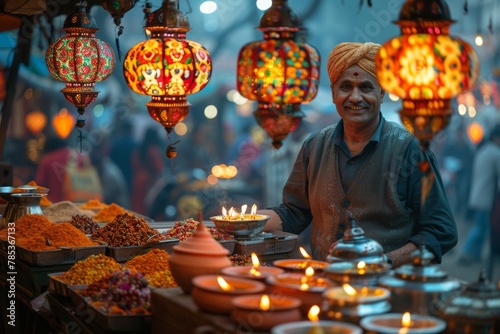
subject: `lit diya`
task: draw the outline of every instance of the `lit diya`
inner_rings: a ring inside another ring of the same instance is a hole
[[[194,277],[192,281],[194,287],[191,293],[193,301],[201,310],[212,313],[229,315],[232,309],[232,301],[235,297],[252,294],[263,293],[266,287],[264,284],[255,280],[226,276],[207,275]]]
[[[375,315],[366,317],[361,320],[360,324],[368,333],[401,334],[428,334],[432,333],[434,334],[443,332],[446,328],[446,322],[440,319],[431,316],[419,315],[411,315],[408,311],[403,314],[397,313],[391,313],[380,315]]]
[[[307,315],[310,321],[291,322],[274,327],[271,331],[272,334],[348,334],[361,334],[362,330],[361,328],[352,324],[334,321],[319,321],[320,306],[314,304],[309,310]]]
[[[381,287],[354,287],[344,282],[341,287],[334,287],[329,289],[324,292],[323,296],[327,303],[328,307],[326,311],[326,317],[333,320],[339,320],[348,322],[358,324],[361,319],[366,316],[385,313],[391,309],[391,305],[389,301],[391,294],[389,290]]]
[[[304,257],[304,259],[287,259],[277,260],[273,262],[274,266],[281,268],[287,271],[294,272],[304,272],[305,268],[312,267],[316,273],[320,272],[330,264],[323,261],[313,260],[311,257],[303,247],[299,247],[299,250]]]
[[[247,295],[234,298],[232,302],[233,308],[231,314],[231,318],[243,329],[251,329],[259,331],[268,331],[273,327],[282,323],[301,320],[302,315],[299,309],[301,303],[298,299],[282,295]]]
[[[318,277],[314,275],[314,270],[312,267],[308,267],[304,274],[294,273],[286,273],[275,276],[271,276],[266,279],[266,283],[270,286],[269,289],[272,294],[282,294],[297,298],[302,302],[301,310],[304,316],[306,316],[311,306],[317,304],[321,304],[323,300],[322,294],[327,289],[334,286],[330,280],[322,277]]]
[[[385,263],[367,263],[364,261],[359,261],[358,263],[348,262],[341,262],[329,264],[324,270],[325,276],[335,282],[340,284],[344,283],[348,283],[352,285],[363,286],[376,286],[379,278],[390,270],[390,266]]]
[[[224,208],[222,208],[222,216],[215,216],[210,218],[214,223],[217,229],[222,232],[230,235],[237,239],[248,239],[253,237],[263,231],[266,224],[270,217],[271,216],[256,214],[257,206],[253,204],[250,215],[246,213],[247,205],[243,205],[239,214],[233,207],[228,211]]]
[[[277,275],[281,274],[285,271],[281,268],[261,266],[257,254],[252,251],[251,256],[252,266],[233,266],[227,267],[222,269],[221,273],[225,275],[234,276],[244,278],[248,278],[263,281],[268,277]]]

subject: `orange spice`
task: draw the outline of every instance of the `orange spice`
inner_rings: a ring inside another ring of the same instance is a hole
[[[18,219],[15,223],[15,231],[16,243],[23,238],[34,236],[39,234],[46,229],[56,224],[49,220],[44,216],[39,214],[28,214]],[[0,231],[0,238],[5,240],[8,238],[6,229]]]
[[[49,200],[46,196],[43,196],[40,201],[40,206],[46,207],[52,205],[53,203],[53,202]]]
[[[90,239],[81,231],[70,223],[66,222],[65,223],[55,224],[42,232],[37,236],[28,237],[17,241],[17,244],[22,247],[35,251],[53,249],[52,247],[76,247],[95,246],[99,244]],[[44,244],[40,238],[40,236],[46,240]]]
[[[90,255],[85,259],[77,262],[67,271],[56,278],[70,285],[89,285],[116,271],[121,270],[121,265],[116,260],[103,254],[99,254],[97,255]]]
[[[156,272],[165,270],[169,269],[169,265],[168,261],[169,255],[165,250],[154,248],[145,254],[136,256],[132,259],[126,262],[124,266],[127,268],[134,269],[141,273],[145,276],[152,274]]]
[[[101,222],[109,222],[113,220],[117,215],[122,214],[127,212],[124,208],[114,203],[112,203],[99,211],[94,217],[94,220]]]
[[[85,203],[80,206],[80,208],[87,209],[102,209],[106,207],[106,204],[97,199],[90,199]]]

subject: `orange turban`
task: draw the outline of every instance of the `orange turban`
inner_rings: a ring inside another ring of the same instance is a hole
[[[333,48],[329,55],[327,65],[327,69],[331,84],[333,84],[343,72],[349,67],[356,64],[376,78],[375,58],[381,46],[381,45],[369,42],[365,43],[349,42],[345,42],[339,44]]]

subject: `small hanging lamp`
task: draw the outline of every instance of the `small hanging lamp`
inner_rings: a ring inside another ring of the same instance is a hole
[[[452,113],[451,104],[451,98],[473,87],[477,80],[479,72],[479,61],[475,52],[469,44],[457,37],[449,35],[449,27],[454,22],[451,18],[449,8],[444,0],[407,0],[400,11],[399,18],[396,22],[401,28],[402,35],[396,37],[383,44],[376,58],[377,76],[382,87],[386,91],[400,97],[403,101],[403,107],[400,111],[401,120],[405,127],[417,137],[424,146],[428,146],[431,139],[450,122]]]
[[[264,33],[264,40],[247,43],[239,52],[237,64],[237,88],[241,95],[251,100],[257,101],[258,105],[254,115],[259,125],[264,128],[272,140],[272,145],[278,149],[287,135],[297,127],[304,115],[300,108],[301,103],[307,103],[314,99],[318,91],[320,58],[318,51],[313,47],[303,41],[299,41],[298,32],[302,29],[300,19],[287,5],[287,0],[273,0],[272,6],[262,15],[258,29]]]
[[[115,41],[117,49],[119,59],[121,60],[121,53],[120,49],[119,38],[123,33],[124,28],[121,24],[121,19],[124,17],[125,13],[132,9],[135,5],[138,0],[102,0],[101,4],[104,9],[109,12],[113,19],[113,21],[116,26],[116,37]]]
[[[107,43],[95,37],[95,33],[98,29],[94,18],[85,11],[86,3],[81,1],[76,5],[77,10],[66,18],[63,28],[67,36],[58,39],[47,48],[46,55],[46,63],[49,71],[54,78],[67,84],[61,91],[67,100],[75,106],[80,116],[84,114],[86,107],[97,98],[99,91],[95,89],[95,83],[105,80],[112,73],[115,63],[113,50]],[[84,127],[85,121],[80,118],[77,122],[77,127]]]
[[[178,0],[165,0],[160,8],[150,14],[147,20],[146,27],[151,33],[151,38],[135,45],[128,51],[124,60],[123,69],[127,85],[136,93],[152,96],[151,101],[146,104],[149,113],[152,118],[163,125],[169,135],[176,124],[186,118],[189,112],[190,105],[187,101],[187,95],[199,92],[208,84],[211,75],[212,63],[208,51],[200,44],[186,39],[186,33],[191,29],[188,20],[179,9]],[[167,156],[173,158],[176,154],[175,143],[168,145]]]

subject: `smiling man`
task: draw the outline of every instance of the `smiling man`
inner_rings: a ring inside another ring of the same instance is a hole
[[[344,231],[349,229],[349,215],[353,216],[365,232],[366,236],[379,242],[383,247],[388,259],[395,268],[411,261],[411,253],[423,242],[434,254],[436,262],[441,262],[442,255],[455,246],[457,242],[456,224],[443,186],[434,155],[428,152],[431,167],[436,177],[425,203],[421,205],[421,173],[417,166],[424,157],[417,139],[400,125],[384,120],[381,110],[384,93],[377,81],[374,61],[380,45],[373,43],[341,43],[331,50],[327,65],[331,86],[333,103],[342,119],[338,124],[331,125],[310,136],[303,144],[283,191],[283,201],[281,206],[260,211],[271,216],[266,230],[281,230],[298,234],[312,224],[310,245],[315,259],[325,260],[331,245],[343,237]]]

